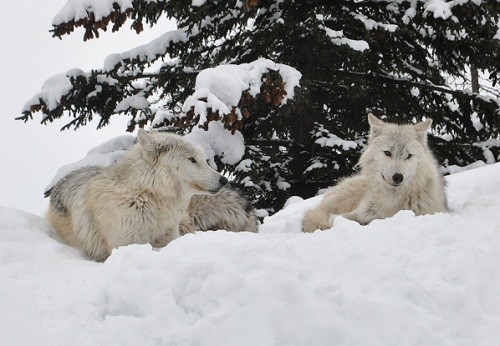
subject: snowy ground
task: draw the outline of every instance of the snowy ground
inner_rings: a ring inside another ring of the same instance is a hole
[[[158,252],[145,245],[134,245],[119,249],[104,263],[89,262],[76,250],[65,246],[55,239],[50,228],[41,217],[12,209],[0,207],[0,345],[76,344],[81,345],[111,344],[134,345],[455,345],[499,345],[500,335],[500,163],[449,176],[448,189],[452,213],[417,217],[405,210],[390,219],[378,220],[365,227],[341,218],[331,230],[306,235],[299,232],[300,219],[304,210],[318,202],[318,198],[296,202],[266,220],[259,234],[232,234],[224,231],[190,234],[173,242]]]

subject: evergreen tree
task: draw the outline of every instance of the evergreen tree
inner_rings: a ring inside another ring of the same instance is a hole
[[[230,132],[241,131],[245,139],[244,169],[239,165],[219,162],[219,167],[230,173],[259,206],[277,210],[291,194],[308,197],[352,172],[363,147],[368,128],[366,114],[371,112],[388,120],[405,123],[431,117],[434,121],[430,142],[442,165],[465,165],[481,160],[492,162],[500,160],[500,129],[499,100],[496,96],[458,89],[456,80],[470,80],[469,66],[488,75],[489,82],[495,87],[500,66],[500,3],[493,0],[478,1],[410,0],[306,0],[286,1],[254,0],[163,0],[101,1],[99,6],[92,6],[92,0],[69,2],[54,19],[54,37],[62,37],[80,26],[85,29],[84,40],[99,37],[99,30],[119,30],[130,18],[131,28],[140,33],[145,25],[154,26],[162,16],[177,20],[179,30],[165,34],[145,50],[139,48],[107,58],[104,68],[89,72],[69,71],[66,75],[69,82],[55,105],[44,91],[26,104],[22,119],[27,120],[37,111],[44,113],[43,122],[52,121],[67,114],[72,118],[65,128],[82,126],[94,116],[100,117],[100,126],[106,125],[114,113],[132,114],[129,130],[152,122],[156,126],[173,126],[180,132],[189,132],[200,120],[192,109],[182,109],[183,102],[193,94],[197,72],[219,65],[248,63],[262,57],[293,67],[303,75],[293,101],[281,107],[285,91],[282,73],[271,70],[265,72],[261,92],[252,96],[243,91],[239,104],[226,115],[210,110],[204,125],[211,121],[221,121]]]

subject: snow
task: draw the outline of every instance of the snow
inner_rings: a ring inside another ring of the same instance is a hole
[[[469,165],[465,166],[450,165],[446,167],[441,167],[440,171],[444,174],[446,173],[450,174],[454,174],[477,168],[482,167],[486,165],[486,163],[482,161],[477,161]]]
[[[73,20],[76,21],[87,18],[89,13],[93,13],[96,21],[98,21],[107,16],[110,15],[113,10],[113,5],[115,4],[120,7],[121,12],[125,12],[128,9],[132,9],[132,0],[68,0],[64,6],[56,15],[53,20],[52,25],[57,25],[69,22]],[[147,1],[151,3],[151,0]]]
[[[29,111],[32,105],[38,104],[40,99],[46,103],[49,111],[55,110],[60,103],[62,97],[66,95],[71,91],[72,87],[70,80],[70,78],[75,78],[79,76],[85,76],[85,72],[79,69],[71,69],[64,73],[57,74],[47,79],[43,84],[41,88],[41,91],[24,104],[22,111]]]
[[[199,112],[195,114],[203,116],[206,109],[211,108],[214,112],[218,111],[221,116],[230,113],[232,108],[237,107],[243,92],[247,91],[254,97],[260,93],[263,77],[269,70],[278,71],[282,77],[285,87],[286,94],[281,103],[282,106],[289,100],[294,98],[294,88],[300,86],[301,73],[289,66],[282,64],[278,64],[268,59],[259,59],[253,62],[238,65],[232,64],[222,65],[212,68],[208,68],[199,72],[196,79],[195,88],[195,92],[187,98],[183,105],[183,112],[187,112],[193,108],[198,107]],[[200,99],[206,99],[206,105],[203,109],[197,104]]]
[[[447,19],[451,16],[452,16],[451,6],[451,2],[447,2],[443,0],[430,0],[425,3],[424,8],[425,8],[424,12],[426,13],[428,12],[432,12],[434,17],[434,18],[438,18]]]
[[[348,45],[351,49],[362,52],[365,50],[369,49],[369,45],[366,41],[362,40],[355,40],[345,37],[342,30],[338,31],[334,30],[322,25],[319,27],[324,30],[329,37],[331,38],[331,42],[336,45]]]
[[[328,133],[327,137],[322,137],[318,138],[315,142],[323,147],[327,146],[328,147],[338,146],[343,148],[343,150],[353,149],[357,147],[358,146],[356,142],[347,140],[344,140],[340,138],[334,134]]]
[[[104,71],[112,71],[117,65],[122,64],[126,60],[131,60],[138,59],[145,62],[152,62],[165,54],[168,48],[173,44],[181,42],[185,42],[188,40],[186,27],[181,29],[173,30],[167,32],[150,42],[127,51],[120,53],[112,54],[106,57],[104,64]],[[190,35],[194,35],[196,34],[193,30]]]
[[[144,109],[149,108],[150,104],[146,98],[143,95],[137,94],[125,98],[117,105],[114,111],[115,112],[127,111],[127,110],[131,108],[136,109]]]
[[[250,159],[245,159],[241,161],[235,168],[236,171],[247,172],[249,172],[252,164],[253,164],[253,161]]]
[[[316,134],[314,136],[318,138],[314,142],[322,147],[332,147],[336,146],[340,147],[344,150],[354,149],[359,145],[355,142],[350,140],[346,140],[341,138],[336,135],[331,133],[321,124],[316,124],[318,127]]]
[[[265,74],[271,70],[279,72],[282,77],[286,94],[281,102],[281,106],[294,97],[294,89],[300,85],[301,73],[289,66],[275,63],[268,59],[259,59],[253,62],[238,65],[230,64],[204,69],[197,74],[194,93],[187,97],[182,107],[183,114],[194,110],[194,116],[198,117],[197,125],[202,126],[207,120],[208,108],[217,113],[222,117],[230,113],[235,109],[236,115],[241,119],[242,115],[237,107],[244,92],[248,92],[254,97],[259,94]],[[231,132],[223,128],[222,121],[211,121],[208,126],[208,131],[204,131],[195,127],[186,137],[204,148],[211,165],[215,167],[214,155],[220,156],[223,163],[236,164],[241,160],[245,152],[244,139],[240,131]],[[284,189],[286,184],[281,185]],[[155,118],[154,122],[158,122]]]
[[[398,26],[394,24],[386,24],[377,22],[373,20],[362,14],[355,13],[353,16],[364,24],[367,30],[372,30],[380,28],[390,32],[395,32],[398,28]]]
[[[192,0],[192,6],[197,7],[199,7],[205,4],[206,0]]]
[[[61,243],[43,218],[10,208],[0,207],[0,344],[104,344],[275,345],[334,344],[338,345],[369,344],[400,345],[430,344],[449,345],[462,344],[495,345],[500,338],[500,224],[500,164],[493,164],[447,177],[451,213],[415,217],[410,211],[401,211],[392,218],[373,222],[365,227],[340,217],[332,229],[308,234],[299,233],[302,212],[318,203],[321,197],[304,200],[292,198],[285,209],[266,219],[259,233],[200,232],[182,237],[156,252],[148,245],[133,245],[117,249],[104,264],[86,260],[80,252]]]
[[[459,5],[463,5],[470,2],[477,6],[481,6],[483,0],[454,0],[450,1],[440,0],[426,0],[424,6],[424,13],[432,14],[434,18],[451,19],[457,23],[457,19],[453,16],[452,9],[453,7]]]
[[[499,40],[500,40],[500,20],[498,20],[497,23],[497,31],[493,38]]]
[[[199,128],[195,128],[188,134],[183,137],[202,147],[204,150],[211,166],[216,167],[214,160],[214,156],[219,156],[222,162],[233,165],[240,161],[245,152],[244,136],[238,131],[233,135],[223,127],[222,123],[218,121],[211,121],[208,126],[208,131]]]
[[[224,65],[213,68],[209,68],[202,71],[197,75],[195,89],[198,91],[202,90],[208,94],[208,95],[201,97],[207,97],[211,94],[216,95],[216,100],[222,102],[223,105],[233,106],[237,106],[243,92],[249,88],[249,78],[247,70],[236,65]]]

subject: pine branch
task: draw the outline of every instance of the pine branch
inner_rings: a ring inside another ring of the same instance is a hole
[[[336,75],[340,75],[350,77],[356,79],[379,80],[390,83],[395,84],[401,84],[444,93],[452,95],[458,98],[472,99],[476,100],[479,94],[466,92],[459,90],[454,90],[447,87],[433,84],[429,84],[424,82],[419,82],[404,78],[398,78],[393,76],[376,73],[372,73],[358,72],[348,71],[336,70],[331,72]]]
[[[127,8],[121,8],[119,3],[113,3],[112,8],[108,9],[108,13],[96,20],[96,14],[92,8],[86,8],[87,16],[77,20],[73,19],[68,20],[64,18],[65,21],[55,18],[52,31],[53,37],[63,38],[62,36],[72,33],[76,28],[81,27],[85,28],[84,41],[99,37],[99,30],[107,31],[108,26],[112,25],[112,32],[118,31],[128,19],[133,19],[132,28],[139,34],[143,29],[143,20],[151,26],[156,23],[163,13],[168,13],[171,9],[170,1],[164,0],[155,1],[133,0],[131,6]],[[71,10],[71,7],[67,9],[65,7],[60,11]],[[65,6],[70,6],[70,3]]]

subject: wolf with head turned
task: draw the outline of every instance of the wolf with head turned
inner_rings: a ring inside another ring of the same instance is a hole
[[[93,259],[103,261],[109,256],[114,248],[135,243],[142,244],[149,243],[155,247],[162,247],[180,236],[179,225],[186,213],[191,197],[195,194],[215,194],[227,183],[227,179],[214,170],[208,165],[203,151],[197,146],[177,135],[154,132],[149,134],[139,129],[138,143],[117,162],[109,167],[85,167],[68,174],[54,186],[50,192],[50,202],[47,218],[66,243],[82,250]]]
[[[381,219],[393,216],[400,210],[411,210],[417,215],[430,214],[448,211],[445,189],[444,180],[439,171],[437,162],[427,144],[427,133],[432,123],[431,118],[417,124],[399,125],[384,122],[373,115],[369,113],[368,118],[370,129],[368,144],[358,163],[361,168],[360,173],[344,180],[335,186],[328,189],[319,205],[315,208],[306,211],[303,221],[303,231],[312,232],[318,229],[328,229],[332,227],[334,218],[339,215],[364,225],[375,219]]]

